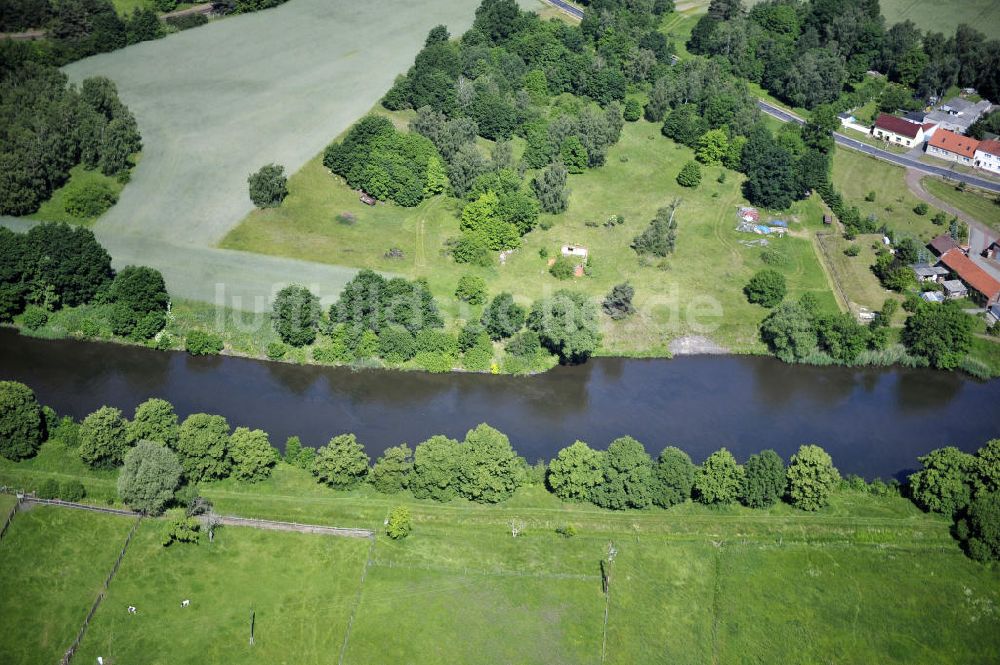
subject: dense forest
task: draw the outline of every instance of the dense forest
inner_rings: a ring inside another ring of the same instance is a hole
[[[131,166],[131,156],[141,149],[141,139],[135,117],[120,100],[114,83],[103,77],[87,78],[78,89],[68,84],[66,76],[54,67],[27,61],[10,71],[0,72],[0,214],[22,215],[31,213],[67,180],[70,169],[78,164],[99,169],[107,175],[124,175]]]
[[[952,86],[976,88],[985,98],[996,99],[1000,96],[1000,40],[990,40],[969,25],[960,25],[953,36],[921,30],[910,20],[887,27],[877,0],[767,0],[746,11],[739,0],[714,0],[693,31],[688,47],[692,53],[719,56],[731,65],[733,73],[757,83],[786,102],[808,108],[837,100],[845,90],[852,91],[860,88],[868,71],[874,70],[886,76],[891,83],[909,90],[909,97],[939,98]],[[891,87],[882,94],[899,96],[900,90]]]

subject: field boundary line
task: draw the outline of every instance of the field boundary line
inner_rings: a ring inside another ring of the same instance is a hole
[[[543,579],[565,579],[587,581],[600,580],[600,576],[595,574],[573,573],[538,573],[509,570],[493,569],[495,570],[469,568],[465,567],[459,568],[421,564],[396,563],[391,560],[380,560],[374,559],[370,562],[372,566],[391,569],[396,568],[407,570],[418,570],[467,576],[471,574],[487,577],[525,577]]]
[[[72,659],[83,640],[90,623],[106,595],[110,584],[120,567],[121,563],[136,532],[143,519],[143,515],[138,515],[127,536],[124,544],[114,564],[84,621],[74,641],[65,653],[61,661],[61,665],[69,665]]]
[[[2,527],[0,527],[0,540],[6,532],[24,499],[23,500],[23,495],[19,494],[16,497],[16,502],[8,514]]]
[[[374,531],[369,529],[342,527],[271,520],[225,515],[214,515],[220,524],[231,526],[241,526],[263,530],[270,530],[305,533],[357,538],[374,538]],[[110,508],[74,502],[69,502],[58,499],[45,499],[25,494],[20,502],[31,503],[130,517],[144,517],[141,513],[125,509]]]
[[[842,281],[837,272],[832,260],[822,239],[829,237],[834,237],[834,233],[820,233],[818,232],[812,235],[812,246],[829,285],[833,285],[835,298],[845,311],[850,312],[850,301],[843,286]],[[819,251],[816,250],[818,246]]]
[[[349,616],[344,639],[338,660],[338,665],[343,665],[354,620],[361,601],[364,583],[366,579],[367,573],[373,561],[374,549],[377,541],[373,534],[370,544],[365,563],[361,573],[361,577],[351,612]]]

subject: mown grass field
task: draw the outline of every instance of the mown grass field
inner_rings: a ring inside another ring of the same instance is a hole
[[[456,201],[439,196],[411,209],[385,204],[370,209],[359,202],[356,193],[323,168],[319,155],[289,180],[290,194],[280,208],[255,211],[222,242],[224,247],[426,278],[446,313],[454,320],[479,315],[474,311],[461,310],[453,292],[462,274],[478,274],[486,279],[491,293],[510,291],[525,304],[563,287],[581,291],[599,300],[616,284],[628,280],[635,288],[639,315],[619,325],[604,320],[604,354],[663,355],[670,338],[703,332],[735,351],[760,350],[756,329],[766,310],[747,303],[739,287],[763,266],[760,247],[746,247],[739,242],[760,237],[736,232],[736,207],[743,203],[740,174],[725,170],[725,183],[717,182],[723,167],[704,167],[702,184],[696,189],[683,189],[674,180],[682,165],[694,156],[691,150],[663,138],[656,126],[644,121],[626,124],[620,143],[610,149],[606,166],[569,177],[570,201],[567,213],[543,216],[543,225],[525,236],[523,246],[503,265],[487,268],[459,265],[445,255],[445,242],[459,233]],[[837,306],[808,236],[820,226],[821,212],[814,200],[798,203],[790,214],[775,215],[792,221],[792,237],[773,240],[771,247],[782,251],[787,261],[777,268],[787,276],[792,298],[812,291],[829,310]],[[661,207],[669,204],[679,198],[677,252],[662,261],[641,260],[629,246]],[[567,243],[583,244],[591,250],[592,275],[562,282],[549,275],[541,250],[553,257]],[[609,229],[602,225],[613,214],[625,215],[625,224]],[[403,249],[404,259],[389,259],[384,255],[391,248]],[[352,224],[337,220],[345,212],[357,218]]]
[[[833,163],[833,180],[848,201],[859,208],[863,218],[873,213],[880,224],[884,223],[893,231],[911,236],[924,242],[947,230],[947,226],[936,226],[930,220],[938,210],[931,207],[925,216],[916,214],[913,210],[921,201],[910,192],[906,185],[904,169],[856,152],[844,149],[836,149]],[[865,197],[871,192],[875,193],[875,201],[866,201]]]
[[[0,661],[8,665],[56,664],[73,641],[120,550],[133,521],[127,518],[48,507],[36,506],[18,514],[0,542],[0,626]]]
[[[99,654],[114,663],[327,663],[340,651],[369,545],[368,540],[263,531],[237,527],[220,528],[212,544],[206,540],[195,546],[161,546],[161,523],[149,520],[141,526],[78,655],[80,662],[95,662]],[[255,645],[249,646],[251,609],[255,615]],[[139,613],[130,616],[125,609],[134,604]],[[190,606],[181,608],[181,600],[190,600]]]
[[[996,195],[990,196],[977,190],[960,191],[951,183],[932,177],[926,177],[921,182],[926,191],[935,197],[961,210],[975,219],[1000,231],[1000,204]]]
[[[354,613],[343,663],[601,663],[607,605],[606,663],[696,663],[859,662],[908,663],[979,662],[1000,648],[1000,575],[965,558],[950,535],[947,520],[922,513],[907,500],[840,490],[828,507],[812,515],[781,504],[760,512],[738,507],[711,509],[688,503],[674,508],[614,513],[581,504],[564,504],[538,486],[523,488],[504,505],[486,506],[459,501],[443,504],[375,493],[369,488],[339,493],[317,485],[308,473],[279,463],[272,478],[253,486],[229,480],[200,487],[220,512],[377,529],[391,505],[407,504],[413,513],[414,532],[403,542],[378,536],[368,558],[370,541],[222,527],[212,544],[160,546],[158,522],[142,525],[82,646],[81,662],[93,662],[98,654],[117,662],[172,663],[326,663],[338,660],[350,614]],[[600,564],[611,542],[617,551],[607,600],[601,590]],[[250,607],[256,612],[256,645],[248,647]],[[524,533],[513,539],[507,525],[511,518],[524,521]],[[69,606],[69,594],[56,593],[46,602]],[[87,513],[62,510],[65,521],[86,519]],[[572,524],[578,534],[567,539],[554,531]],[[8,637],[15,646],[26,639],[20,630]],[[0,553],[18,541],[5,536]],[[128,603],[140,609],[136,616],[126,614]],[[5,623],[13,610],[1,604]],[[6,584],[21,585],[18,572]],[[20,548],[39,546],[29,539]]]

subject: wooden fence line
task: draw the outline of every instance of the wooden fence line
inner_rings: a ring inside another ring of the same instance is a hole
[[[103,583],[102,589],[98,594],[74,641],[65,653],[61,661],[61,665],[69,665],[84,637],[89,625],[105,596],[110,584],[119,568],[129,545],[142,520],[143,516],[139,515],[133,524],[122,548],[111,570]],[[41,500],[45,502],[50,500]]]
[[[16,502],[8,514],[2,527],[0,527],[0,539],[1,539],[10,525],[14,517],[23,501],[23,495],[18,494]]]

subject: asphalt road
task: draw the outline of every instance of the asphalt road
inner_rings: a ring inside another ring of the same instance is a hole
[[[582,20],[584,16],[584,11],[576,7],[561,0],[544,0],[548,3],[556,7],[577,19]]]
[[[992,192],[1000,193],[1000,184],[995,182],[974,176],[961,173],[942,167],[931,165],[912,158],[875,147],[839,133],[834,132],[836,144],[906,168],[914,169],[928,174],[963,182]],[[783,122],[793,122],[799,124],[804,124],[803,120],[797,116],[780,108],[758,99],[758,106],[761,110]]]

